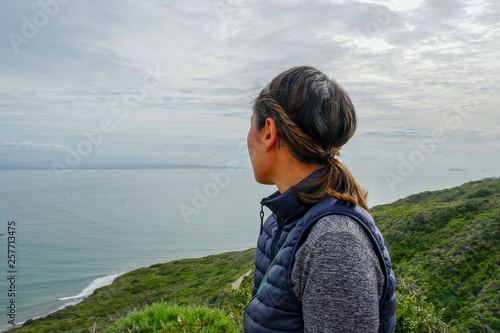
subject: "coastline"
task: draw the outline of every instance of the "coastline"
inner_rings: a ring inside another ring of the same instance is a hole
[[[181,259],[140,268],[116,276],[111,280],[112,274],[93,280],[112,281],[107,285],[96,288],[91,294],[81,299],[79,298],[88,292],[93,288],[85,288],[80,294],[69,297],[64,297],[65,300],[79,300],[75,305],[70,304],[45,316],[26,320],[16,324],[15,328],[11,326],[1,332],[43,331],[48,332],[58,332],[76,329],[86,329],[97,325],[98,330],[104,330],[113,325],[118,316],[123,316],[132,310],[154,302],[166,301],[181,305],[204,303],[209,304],[220,301],[223,297],[224,292],[230,289],[235,282],[252,268],[253,262],[254,248],[245,250],[221,253],[217,255],[210,255],[200,258]]]
[[[16,250],[18,275],[15,322],[20,323],[26,320],[46,315],[67,305],[73,300],[56,300],[60,298],[77,296],[96,279],[111,273],[125,272],[158,263],[185,258],[193,258],[251,247],[255,245],[255,236],[258,232],[258,202],[264,189],[253,183],[245,172],[233,177],[226,187],[220,187],[218,196],[205,203],[203,207],[194,206],[193,201],[199,199],[196,194],[214,181],[210,176],[213,170],[122,170],[118,172],[111,170],[88,170],[74,173],[61,184],[54,182],[53,175],[48,170],[29,170],[0,171],[2,178],[2,191],[8,193],[0,204],[1,209],[9,220],[15,221],[19,228],[19,246]],[[189,224],[184,220],[181,209],[186,205],[198,208],[198,214],[189,215]],[[9,306],[7,297],[0,297],[0,306],[4,308]],[[0,326],[10,328],[4,311]],[[0,289],[8,291],[7,279],[0,281]],[[241,189],[249,199],[239,199]],[[237,206],[227,204],[238,201]]]
[[[118,273],[112,273],[96,278],[86,287],[79,293],[75,296],[63,297],[56,298],[53,302],[60,301],[68,301],[56,309],[42,314],[34,317],[28,318],[20,322],[16,322],[14,326],[10,324],[0,327],[0,332],[7,332],[15,328],[22,327],[25,322],[29,320],[33,320],[43,318],[47,316],[63,309],[69,306],[73,306],[78,304],[94,293],[94,291],[98,289],[109,285],[113,283],[116,278],[128,272],[120,272]]]

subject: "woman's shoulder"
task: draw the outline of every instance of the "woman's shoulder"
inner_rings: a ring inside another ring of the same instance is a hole
[[[361,258],[366,262],[376,262],[375,266],[379,266],[377,255],[372,239],[367,230],[357,221],[353,218],[345,215],[337,214],[332,214],[321,218],[317,221],[303,237],[300,245],[295,254],[295,261],[303,264],[313,258],[319,256],[314,253],[325,255],[331,260],[337,260],[343,263],[352,264]]]
[[[311,228],[306,236],[305,243],[312,245],[317,242],[325,239],[334,238],[333,240],[339,237],[344,237],[353,238],[360,242],[365,244],[369,247],[373,247],[372,242],[367,230],[357,221],[353,218],[349,216],[340,214],[332,214],[320,218]]]

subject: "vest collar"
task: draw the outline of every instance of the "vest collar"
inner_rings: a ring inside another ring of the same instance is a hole
[[[279,224],[281,220],[285,224],[291,222],[304,215],[314,204],[311,204],[302,202],[296,194],[294,190],[301,183],[310,178],[318,177],[322,171],[322,169],[318,169],[299,183],[293,186],[283,193],[281,194],[278,190],[269,196],[261,200],[260,204],[269,208],[273,213],[279,217],[277,221]]]

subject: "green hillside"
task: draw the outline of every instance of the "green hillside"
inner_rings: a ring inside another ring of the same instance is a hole
[[[443,311],[443,316],[446,322],[452,321],[461,331],[482,332],[500,332],[500,180],[488,180],[471,182],[455,188],[432,192],[423,192],[397,201],[391,204],[374,207],[372,211],[377,224],[385,236],[393,261],[395,273],[400,277],[414,277],[418,282],[427,284],[426,299]]]
[[[250,249],[242,252],[231,252],[195,259],[186,259],[169,262],[135,270],[118,277],[112,284],[96,290],[93,294],[77,305],[67,307],[42,318],[27,321],[24,326],[8,331],[11,332],[87,332],[91,331],[100,332],[105,330],[130,311],[161,301],[182,306],[207,304],[212,307],[220,306],[228,286],[252,268],[254,249]]]
[[[398,279],[398,324],[396,332],[500,332],[500,244],[500,180],[482,180],[468,183],[455,188],[413,195],[390,204],[373,207],[372,213],[385,238],[393,260],[393,266]],[[92,295],[76,306],[71,306],[39,319],[27,321],[25,326],[12,330],[18,332],[50,332],[155,331],[159,324],[164,332],[201,331],[201,327],[209,327],[215,332],[241,331],[241,310],[248,301],[252,278],[246,278],[239,290],[231,291],[229,285],[253,267],[253,249],[240,252],[232,252],[203,258],[180,260],[139,269],[120,276],[110,285],[99,289]],[[166,321],[171,321],[173,326],[165,329]]]

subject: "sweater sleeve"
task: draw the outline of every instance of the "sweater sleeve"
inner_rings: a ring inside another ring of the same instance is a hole
[[[306,239],[295,255],[295,259],[292,269],[292,281],[293,291],[303,304],[303,315],[305,332],[378,332],[379,320],[379,299],[381,298],[384,281],[384,277],[370,239],[365,230],[355,221],[347,216],[339,215],[330,215],[321,219],[314,225]]]

